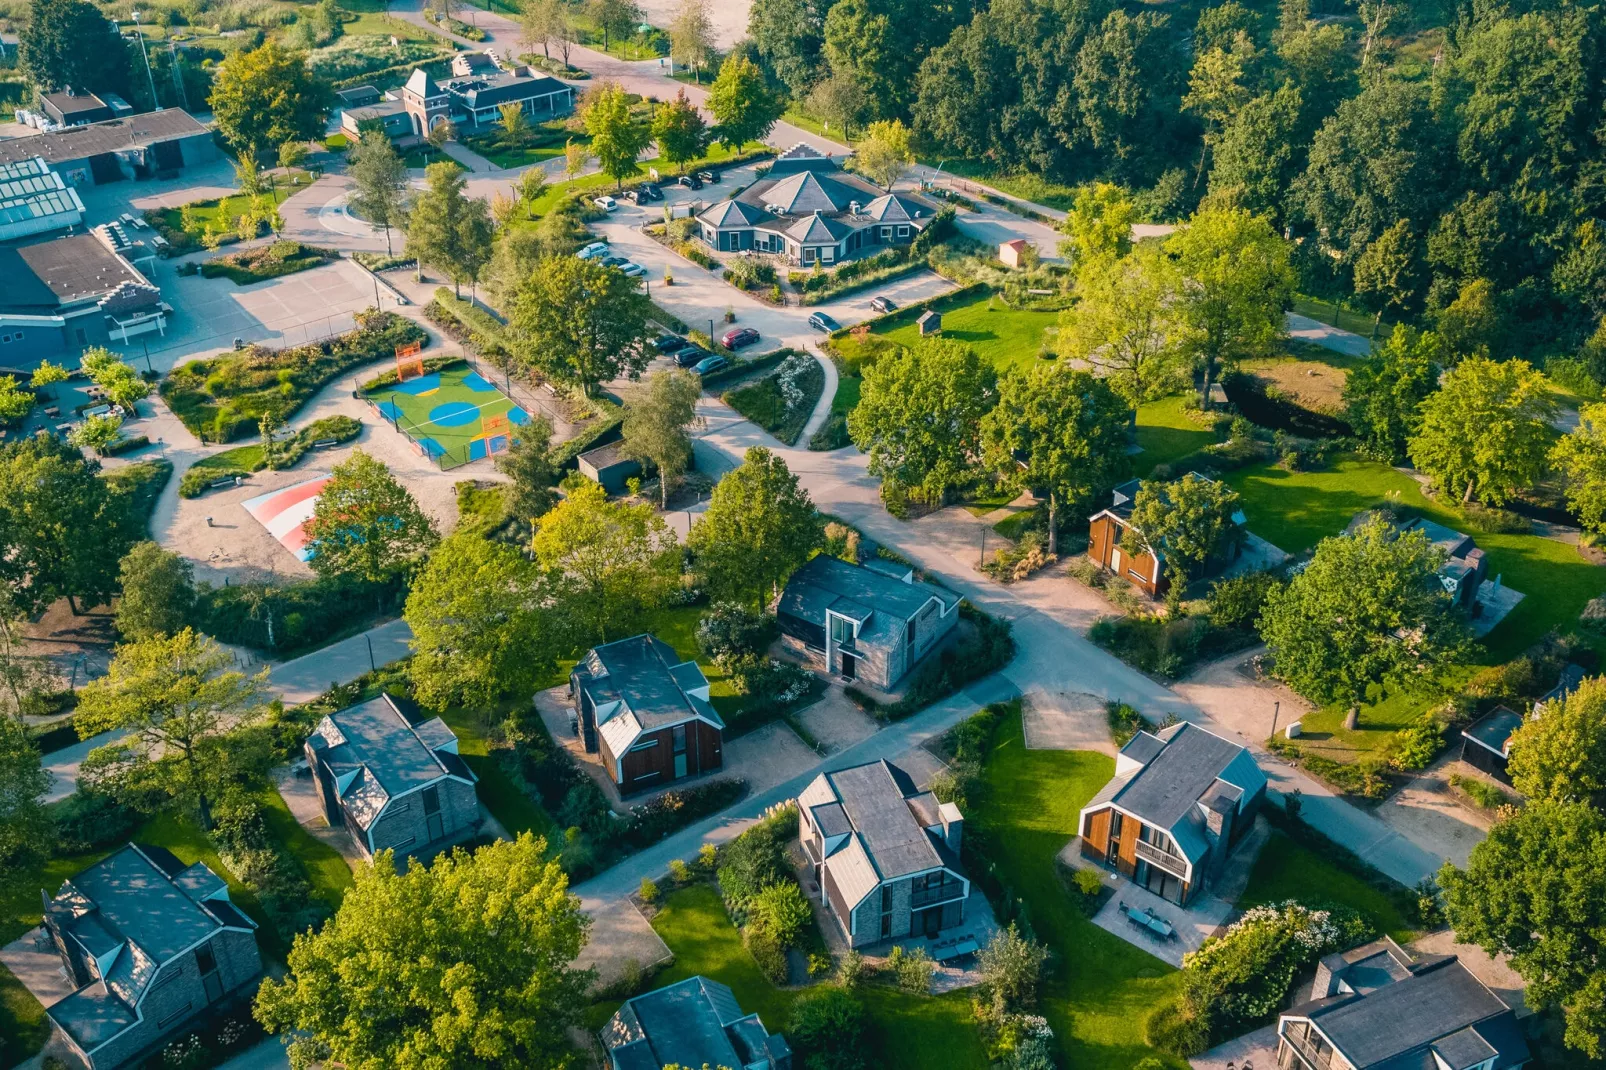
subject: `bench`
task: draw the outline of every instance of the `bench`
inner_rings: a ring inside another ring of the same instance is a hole
[[[207,489],[215,489],[226,486],[238,486],[241,482],[241,477],[237,476],[228,476],[212,481],[207,485]]]
[[[321,450],[339,445],[338,439],[328,438],[315,441],[312,448]]]

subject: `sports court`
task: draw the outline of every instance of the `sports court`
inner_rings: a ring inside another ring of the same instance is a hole
[[[366,392],[365,397],[382,417],[410,438],[422,453],[448,468],[505,451],[513,443],[513,428],[529,423],[529,414],[465,363],[426,373],[416,363],[417,373],[393,385]],[[398,356],[399,371],[407,357]]]

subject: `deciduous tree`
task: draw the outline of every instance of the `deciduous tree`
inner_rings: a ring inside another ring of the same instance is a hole
[[[1527,1004],[1536,1009],[1559,1007],[1566,1021],[1565,1044],[1595,1060],[1606,1054],[1606,937],[1598,921],[1606,901],[1606,816],[1586,803],[1536,799],[1496,823],[1486,838],[1473,847],[1466,870],[1447,864],[1439,874],[1447,915],[1459,941],[1478,945],[1491,955],[1504,955],[1524,981]]]
[[[707,511],[692,528],[688,539],[713,588],[721,598],[762,606],[824,540],[823,524],[811,500],[783,459],[763,447],[750,447],[741,465],[725,475],[715,487]]]
[[[1132,249],[1131,230],[1138,217],[1137,209],[1124,189],[1111,183],[1097,182],[1078,187],[1072,206],[1057,228],[1068,237],[1061,245],[1061,252],[1078,271],[1101,260],[1111,260],[1125,257]]]
[[[900,119],[872,122],[866,129],[863,137],[855,147],[854,161],[857,169],[876,183],[890,191],[894,185],[914,163],[914,156],[910,144],[910,132]]]
[[[856,446],[869,455],[869,473],[907,487],[919,488],[930,502],[940,501],[948,488],[958,483],[979,451],[981,418],[992,408],[995,397],[995,376],[991,367],[982,363],[972,349],[950,339],[924,339],[914,348],[888,353],[864,369],[860,403],[848,416],[848,428]]]
[[[1371,455],[1392,465],[1403,462],[1409,441],[1421,426],[1421,403],[1438,388],[1439,366],[1443,353],[1442,341],[1433,331],[1419,333],[1402,324],[1359,365],[1348,371],[1343,393],[1348,423]]]
[[[1190,473],[1173,482],[1146,481],[1141,484],[1133,505],[1130,526],[1125,529],[1121,548],[1132,558],[1150,552],[1163,559],[1170,582],[1168,599],[1173,606],[1179,606],[1186,586],[1201,575],[1208,561],[1221,555],[1243,537],[1243,529],[1233,520],[1240,507],[1241,497],[1225,483]]]
[[[1477,500],[1490,505],[1500,505],[1543,475],[1550,445],[1549,419],[1556,408],[1544,376],[1525,361],[1498,362],[1478,357],[1463,360],[1443,378],[1442,386],[1421,404],[1422,424],[1408,445],[1413,464],[1432,477],[1436,488],[1465,502]]]
[[[551,45],[554,39],[562,39],[569,34],[568,7],[564,0],[522,0],[520,7],[520,23],[522,40],[532,46],[539,45],[545,58],[551,60]]]
[[[1175,310],[1183,280],[1168,257],[1152,246],[1143,246],[1120,258],[1104,257],[1084,262],[1077,274],[1077,303],[1061,313],[1056,349],[1062,359],[1081,359],[1094,366],[1132,408],[1181,386],[1187,371],[1187,357],[1179,342],[1179,324]]]
[[[495,841],[471,853],[459,847],[426,866],[415,862],[400,873],[389,850],[359,870],[336,915],[319,930],[298,935],[288,957],[288,976],[264,981],[254,1003],[256,1016],[270,1031],[298,1033],[290,1048],[295,1065],[338,1062],[355,1070],[423,1070],[430,1067],[561,1066],[573,1055],[567,1031],[578,1025],[594,974],[572,965],[587,939],[589,923],[545,841],[526,832],[513,841]]]
[[[701,156],[707,147],[709,135],[707,125],[698,108],[688,99],[683,88],[676,96],[658,109],[652,124],[652,137],[657,142],[660,156],[673,167],[683,170],[686,163]]]
[[[73,725],[83,740],[114,729],[127,732],[120,740],[98,747],[86,758],[80,775],[84,782],[147,811],[173,809],[196,815],[204,828],[211,828],[211,807],[230,786],[253,784],[265,774],[270,755],[257,729],[267,710],[266,670],[251,678],[232,668],[234,657],[211,638],[186,628],[173,635],[159,635],[118,646],[106,675],[83,687]]]
[[[121,594],[116,613],[117,632],[126,640],[142,640],[161,635],[175,635],[185,627],[194,604],[195,594],[192,569],[187,560],[175,553],[163,549],[153,541],[146,540],[135,545],[121,561],[119,575]]]
[[[733,52],[723,60],[719,74],[711,86],[706,104],[715,121],[714,137],[729,148],[739,151],[750,141],[760,141],[768,134],[785,109],[785,101],[769,88],[759,67],[744,55]]]
[[[1270,354],[1285,334],[1284,312],[1290,303],[1294,279],[1287,244],[1264,220],[1238,209],[1200,211],[1164,245],[1187,282],[1177,306],[1183,328],[1182,343],[1201,369],[1201,407],[1209,408],[1211,388],[1220,374],[1232,369],[1240,360]]]
[[[603,34],[603,48],[605,53],[614,41],[624,38],[633,32],[645,17],[639,5],[632,0],[588,0],[587,9],[593,22]]]
[[[1550,462],[1562,475],[1565,481],[1568,504],[1578,516],[1585,531],[1596,537],[1606,533],[1606,403],[1585,404],[1579,411],[1579,425],[1557,441],[1550,453]]]
[[[707,0],[679,0],[668,28],[671,44],[671,61],[679,60],[682,65],[693,69],[695,79],[700,82],[700,72],[708,63],[714,48],[714,33]]]
[[[659,471],[661,505],[666,509],[671,486],[677,483],[691,462],[692,444],[689,429],[701,423],[695,408],[701,395],[700,379],[688,372],[677,369],[652,373],[627,404],[623,428],[623,448],[626,455],[646,466],[651,465]]]
[[[794,99],[803,99],[820,76],[824,41],[824,5],[818,0],[754,0],[749,10],[748,33],[761,60]]]
[[[1259,630],[1275,657],[1276,674],[1305,696],[1319,702],[1346,702],[1357,708],[1372,687],[1404,689],[1428,684],[1440,671],[1459,662],[1471,648],[1465,628],[1436,575],[1445,557],[1419,530],[1399,533],[1389,521],[1375,515],[1350,533],[1322,540],[1306,569],[1266,595]]]
[[[600,484],[586,482],[575,488],[563,502],[540,518],[531,546],[541,566],[573,581],[577,592],[565,603],[581,637],[601,642],[639,618],[640,614],[661,604],[679,573],[679,550],[672,532],[647,504],[633,505],[610,501]]]
[[[332,468],[331,476],[317,500],[313,516],[306,524],[306,533],[314,554],[310,563],[319,576],[354,575],[373,583],[384,582],[409,566],[436,544],[438,537],[433,523],[411,495],[382,462],[358,448],[348,459]]]
[[[1049,554],[1057,554],[1058,517],[1061,504],[1089,501],[1095,493],[1114,484],[1125,470],[1129,412],[1126,404],[1106,383],[1085,372],[1042,366],[1029,371],[1015,370],[998,382],[998,404],[981,420],[980,428],[984,462],[1012,486],[1048,492]]]
[[[617,83],[604,81],[586,94],[581,110],[582,122],[590,138],[589,153],[596,157],[603,172],[616,180],[616,188],[622,188],[623,178],[638,173],[637,159],[650,142],[651,132],[648,126],[636,120],[626,93]]]
[[[514,295],[510,325],[520,357],[553,379],[581,387],[589,395],[598,384],[625,375],[638,376],[651,359],[646,347],[651,304],[634,281],[615,268],[568,255],[542,261]]]
[[[291,139],[306,140],[323,137],[325,121],[333,100],[330,86],[309,71],[304,53],[287,50],[271,41],[254,50],[232,52],[219,65],[209,101],[220,133],[239,151],[260,160]]]
[[[551,577],[509,544],[487,539],[475,533],[462,533],[441,542],[411,586],[404,617],[413,633],[411,675],[419,701],[435,709],[456,706],[484,709],[505,695],[532,693],[540,679],[553,672],[558,654],[567,650],[568,641],[562,581]]]
[[[497,456],[495,462],[497,471],[513,480],[507,489],[507,504],[510,514],[518,520],[532,525],[555,504],[557,497],[554,488],[561,474],[551,455],[550,443],[553,431],[551,424],[544,416],[536,416],[519,428],[517,438],[508,451]]]
[[[1598,807],[1606,798],[1606,678],[1597,676],[1584,679],[1578,688],[1563,698],[1546,703],[1540,716],[1526,719],[1509,739],[1509,771],[1513,785],[1529,802],[1542,799],[1560,803],[1583,801]]]
[[[1354,287],[1357,294],[1375,312],[1374,337],[1384,314],[1392,309],[1398,315],[1414,303],[1420,289],[1420,243],[1412,232],[1409,220],[1399,220],[1391,225],[1362,251],[1354,265]]]
[[[35,862],[49,856],[53,823],[44,804],[44,797],[52,782],[51,774],[42,768],[40,755],[22,722],[10,717],[0,717],[0,864],[7,872],[20,873]]]
[[[120,35],[117,27],[99,8],[85,0],[32,0],[20,33],[16,54],[19,65],[42,94],[61,90],[130,92],[132,61],[129,47]]]

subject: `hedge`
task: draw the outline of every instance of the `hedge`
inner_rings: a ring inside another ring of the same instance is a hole
[[[149,445],[149,436],[141,435],[132,437],[122,438],[96,451],[103,456],[114,456],[140,449]]]
[[[778,366],[788,357],[800,351],[789,347],[785,347],[745,361],[733,361],[730,367],[702,376],[702,384],[705,390],[718,385]]]
[[[438,287],[433,299],[423,310],[425,318],[439,326],[455,340],[470,346],[481,355],[494,358],[506,358],[511,356],[502,336],[507,326],[483,309],[454,295],[448,288]]]
[[[689,325],[679,317],[669,312],[654,301],[651,305],[653,312],[653,319],[670,331],[678,333],[683,333],[689,330]]]
[[[236,476],[245,476],[267,467],[267,453],[259,443],[219,453],[203,459],[191,467],[180,480],[179,495],[185,498],[197,498],[215,481]],[[360,433],[362,424],[357,420],[345,415],[335,415],[312,422],[289,439],[279,444],[276,459],[276,469],[287,469],[295,466],[318,442],[332,439],[338,443],[348,442]]]
[[[451,73],[452,58],[447,56],[437,60],[433,60],[422,63],[406,63],[383,68],[363,74],[337,80],[329,83],[333,91],[367,85],[383,90],[403,83],[415,69],[422,69],[433,78],[443,78]]]
[[[284,421],[329,382],[359,366],[393,358],[397,346],[428,342],[428,333],[408,319],[389,312],[366,311],[357,313],[357,329],[321,342],[279,350],[253,345],[206,360],[195,360],[175,367],[161,385],[161,397],[189,431],[208,444],[230,442],[254,432],[261,416],[270,413]]]
[[[603,414],[574,438],[558,446],[552,453],[552,460],[560,472],[577,469],[577,459],[580,454],[620,439],[625,412],[623,407],[598,399],[592,399],[590,404],[603,410]]]

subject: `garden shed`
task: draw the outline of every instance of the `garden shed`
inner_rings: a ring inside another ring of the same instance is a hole
[[[998,250],[998,258],[1006,267],[1017,268],[1024,266],[1024,258],[1028,243],[1025,239],[1014,239],[1000,244]]]
[[[940,333],[942,324],[941,314],[933,309],[928,309],[917,318],[917,326],[922,337],[931,336]]]
[[[622,443],[616,442],[580,454],[577,459],[578,470],[584,475],[600,484],[610,494],[622,493],[626,488],[627,480],[643,475],[643,468],[640,463],[624,455]]]

